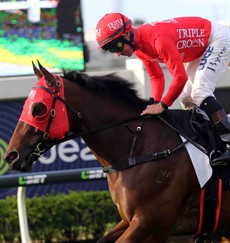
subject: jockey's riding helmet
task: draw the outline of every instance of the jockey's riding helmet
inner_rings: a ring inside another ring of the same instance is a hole
[[[100,48],[113,52],[117,52],[122,50],[123,49],[124,43],[131,44],[129,40],[128,42],[123,36],[123,34],[130,32],[131,32],[132,28],[132,22],[129,18],[122,14],[118,13],[110,13],[108,14],[107,14],[98,21],[96,28],[96,39],[99,46],[97,47]],[[115,43],[112,42],[116,39]],[[111,47],[111,44],[108,43],[113,43]]]

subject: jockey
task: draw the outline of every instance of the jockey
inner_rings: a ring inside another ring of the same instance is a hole
[[[213,93],[217,82],[227,68],[230,58],[230,29],[224,26],[199,17],[182,17],[164,20],[150,23],[146,23],[136,28],[132,28],[132,21],[124,15],[119,13],[109,13],[99,20],[96,27],[96,39],[99,47],[106,51],[117,54],[117,56],[126,56],[131,57],[133,53],[143,62],[150,79],[151,95],[154,99],[155,103],[147,106],[141,115],[148,114],[159,114],[172,105],[178,97],[183,108],[188,109],[198,107],[205,111],[213,123],[216,127],[219,134],[224,141],[230,143],[230,120],[223,107],[216,99]],[[163,96],[165,85],[165,81],[163,72],[159,63],[164,63],[172,76],[172,80],[167,93]],[[227,149],[226,152],[212,162],[230,161],[230,150]]]

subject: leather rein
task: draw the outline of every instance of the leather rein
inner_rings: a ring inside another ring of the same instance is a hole
[[[147,154],[139,157],[135,157],[133,153],[137,138],[142,130],[142,126],[145,119],[153,117],[149,115],[138,116],[127,119],[109,124],[88,130],[77,134],[72,132],[67,133],[64,138],[52,140],[49,137],[49,132],[50,126],[54,117],[56,113],[55,109],[56,101],[58,100],[62,102],[67,108],[77,116],[80,121],[83,117],[82,114],[74,109],[69,105],[66,102],[59,94],[60,82],[58,79],[55,84],[55,90],[50,90],[49,88],[39,85],[34,86],[33,88],[41,89],[49,93],[53,97],[51,110],[46,129],[45,133],[43,135],[41,141],[37,145],[33,152],[31,153],[30,158],[33,161],[37,160],[40,156],[50,149],[54,145],[64,142],[68,140],[83,136],[92,133],[94,133],[108,129],[123,125],[128,129],[128,131],[134,134],[134,136],[129,157],[126,161],[123,161],[114,165],[111,165],[103,168],[104,173],[112,173],[135,165],[153,160],[159,159],[167,156],[175,152],[184,146],[188,141],[183,142],[173,149],[167,149],[160,151]],[[137,120],[141,120],[135,131],[133,131],[129,128],[128,123]],[[149,104],[152,100],[150,97]],[[160,116],[156,116],[158,117],[162,120]]]
[[[112,128],[118,126],[123,125],[127,126],[127,123],[140,119],[142,120],[146,118],[146,116],[138,116],[124,120],[102,126],[88,130],[89,131],[82,132],[77,134],[72,132],[67,133],[64,138],[52,140],[49,137],[49,132],[50,126],[54,117],[56,113],[55,109],[56,101],[58,100],[62,102],[67,108],[77,116],[80,121],[83,117],[82,114],[71,107],[59,94],[59,90],[61,85],[59,80],[57,80],[55,84],[55,89],[54,91],[44,86],[38,85],[34,86],[33,88],[41,89],[47,92],[53,97],[51,111],[50,109],[50,114],[46,128],[46,130],[42,137],[41,141],[37,144],[35,149],[30,156],[31,159],[35,159],[39,158],[42,154],[49,150],[51,147],[55,145],[66,141],[72,139],[83,136],[88,134],[97,132]]]

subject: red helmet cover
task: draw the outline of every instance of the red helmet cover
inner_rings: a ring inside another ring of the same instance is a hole
[[[119,37],[126,32],[130,32],[132,29],[132,21],[124,15],[119,13],[111,13],[107,14],[98,21],[96,28],[96,39],[100,48],[106,44]]]

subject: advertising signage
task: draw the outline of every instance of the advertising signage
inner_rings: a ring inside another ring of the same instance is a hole
[[[85,168],[100,167],[100,165],[81,138],[73,139],[54,146],[35,162],[33,168],[33,172],[40,172],[49,171],[78,169]],[[20,100],[16,101],[8,101],[0,102],[0,176],[12,174],[18,174],[21,172],[12,171],[8,169],[8,165],[3,161],[3,157],[18,120],[19,119],[24,102],[24,100]],[[36,195],[40,195],[52,193],[65,192],[80,190],[107,190],[107,183],[106,179],[94,181],[87,180],[87,176],[86,179],[80,182],[58,184],[39,186],[29,186],[27,189],[27,196],[30,197]],[[18,188],[9,188],[7,189],[0,189],[0,198],[16,194]]]

